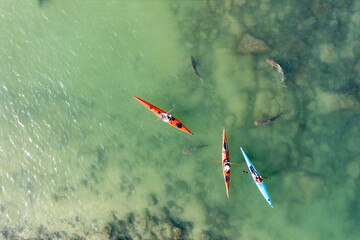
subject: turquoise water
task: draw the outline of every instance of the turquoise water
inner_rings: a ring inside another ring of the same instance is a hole
[[[106,239],[181,239],[357,239],[360,233],[357,226],[360,218],[359,203],[360,155],[359,140],[360,8],[360,1],[305,1],[297,2],[260,0],[196,1],[34,1],[3,1],[0,7],[0,94],[1,98],[0,143],[0,216],[1,238]],[[171,113],[193,132],[193,137],[159,121],[135,99],[134,94],[164,110],[175,108]],[[242,165],[231,167],[230,200],[227,200],[220,164],[208,160],[221,158],[222,126],[226,126],[231,161]],[[246,166],[240,150],[242,146],[260,173],[272,179],[265,181],[274,205],[272,210],[258,191],[250,176],[242,173]],[[286,79],[282,83],[280,74],[266,62],[267,58],[274,59],[284,68]],[[255,126],[254,121],[279,114],[283,112],[281,117],[267,126]],[[196,76],[190,66],[190,56],[194,56],[203,81]],[[208,146],[187,154],[181,152],[203,145]],[[253,40],[244,40],[248,34]]]

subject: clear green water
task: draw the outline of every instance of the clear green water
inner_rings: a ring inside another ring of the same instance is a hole
[[[189,239],[357,239],[359,235],[360,131],[359,77],[360,69],[360,1],[271,1],[267,0],[189,1],[40,1],[2,1],[0,8],[0,119],[0,212],[1,237],[6,237],[10,228],[13,236],[28,238],[59,231],[89,239],[105,239],[104,226],[115,218],[124,219],[133,212],[139,225],[146,209],[161,219],[165,206],[176,205],[175,217],[191,223],[192,228],[184,238]],[[269,207],[248,175],[242,173],[246,165],[239,149],[242,145],[261,174],[272,177],[266,184],[275,208]],[[230,200],[227,199],[220,165],[208,159],[221,157],[221,135],[224,124],[227,130],[231,161],[242,164],[231,169]],[[179,131],[160,121],[133,98],[134,94],[165,110],[177,107],[172,113],[193,132],[193,136]],[[236,51],[237,45],[245,32],[264,41],[271,48],[268,52],[257,54],[243,54]],[[286,89],[281,85],[279,73],[265,62],[266,57],[277,60],[286,72]],[[284,111],[284,115],[266,127],[254,126],[253,121]],[[195,56],[203,82],[192,73],[189,56]],[[208,146],[185,156],[181,151],[201,145]],[[150,239],[149,230],[162,239],[157,229],[149,227],[141,239]],[[156,196],[156,205],[149,196]]]

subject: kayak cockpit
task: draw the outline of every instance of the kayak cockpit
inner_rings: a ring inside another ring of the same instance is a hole
[[[264,182],[263,181],[261,177],[254,168],[255,167],[250,166],[251,173],[255,181],[260,184],[260,183]]]

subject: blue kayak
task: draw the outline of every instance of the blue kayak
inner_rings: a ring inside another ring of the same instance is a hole
[[[241,150],[246,162],[250,172],[249,172],[253,178],[253,179],[257,186],[259,190],[262,194],[271,207],[273,208],[273,207],[269,194],[261,177],[258,173],[254,166],[245,153],[242,148],[241,146],[240,148]]]

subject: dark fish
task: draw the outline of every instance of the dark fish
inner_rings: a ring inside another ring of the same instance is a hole
[[[198,76],[200,78],[201,82],[203,82],[203,78],[202,77],[198,72],[196,67],[196,63],[193,56],[191,56],[190,59],[191,66],[196,76]]]
[[[209,145],[199,145],[201,146],[193,147],[189,148],[182,151],[182,155],[183,154],[185,155],[190,154],[200,149],[207,147]]]
[[[255,125],[263,125],[268,124],[273,121],[280,117],[281,116],[283,112],[280,112],[277,116],[269,118],[267,118],[260,120],[254,122]]]
[[[49,0],[38,0],[38,3],[40,7],[44,6],[48,1]]]

